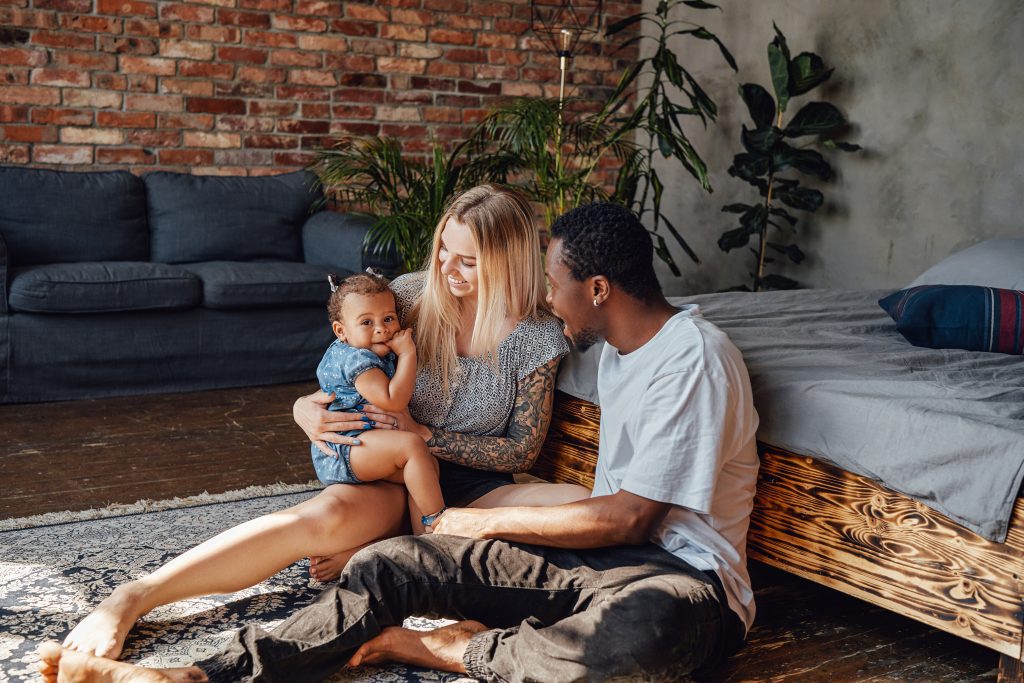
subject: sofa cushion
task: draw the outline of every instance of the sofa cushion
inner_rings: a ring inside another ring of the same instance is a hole
[[[129,172],[69,172],[13,167],[0,167],[0,230],[9,251],[9,262],[14,265],[44,264],[84,261],[147,260],[150,252],[145,190],[141,180]]]
[[[164,172],[149,173],[144,176],[148,206],[152,245],[151,260],[164,263],[182,263],[224,260],[243,261],[266,259],[298,261],[302,259],[301,228],[319,194],[313,188],[315,175],[302,171],[270,177],[212,177]]]
[[[203,291],[202,305],[207,308],[224,310],[266,308],[290,306],[325,305],[330,293],[327,277],[329,271],[326,267],[292,262],[236,262],[219,261],[183,265],[202,281]]]
[[[145,262],[109,262],[96,262],[56,264],[23,267],[14,270],[9,289],[9,303],[12,311],[35,313],[89,313],[191,308],[198,305],[201,299],[201,284],[193,274],[179,267]]]

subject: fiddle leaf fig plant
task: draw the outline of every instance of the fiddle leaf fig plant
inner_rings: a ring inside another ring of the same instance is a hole
[[[753,128],[742,127],[741,141],[744,151],[735,155],[728,173],[756,187],[762,199],[756,203],[729,203],[722,208],[724,212],[738,214],[739,226],[722,233],[717,245],[725,252],[748,245],[752,236],[757,238],[751,284],[732,288],[747,291],[759,291],[763,289],[791,289],[798,286],[797,282],[780,274],[767,272],[767,267],[778,259],[786,259],[799,265],[806,255],[793,241],[798,220],[789,210],[815,213],[825,198],[820,190],[801,186],[800,179],[780,176],[785,172],[796,172],[825,182],[833,176],[832,165],[812,146],[819,145],[825,149],[853,152],[861,149],[858,145],[836,140],[848,125],[845,117],[833,104],[820,101],[807,102],[784,125],[784,115],[792,99],[805,94],[828,80],[833,72],[818,55],[808,52],[791,57],[785,36],[774,24],[776,35],[767,50],[774,97],[763,87],[754,83],[741,84],[739,92],[753,123]]]

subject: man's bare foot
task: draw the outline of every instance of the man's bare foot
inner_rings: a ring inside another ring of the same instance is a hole
[[[62,643],[65,648],[100,657],[116,660],[120,655],[127,635],[135,623],[146,611],[143,601],[146,590],[140,582],[129,582],[118,587],[72,630]]]
[[[200,669],[195,667],[168,669],[148,669],[63,648],[55,642],[46,642],[41,645],[38,651],[40,662],[38,668],[44,680],[51,683],[203,683],[209,680]]]
[[[313,556],[309,557],[310,565],[309,571],[312,579],[322,582],[329,582],[337,580],[348,561],[354,553],[354,551],[345,551],[333,555],[323,556]]]
[[[352,667],[389,661],[393,661],[456,673],[466,673],[463,656],[472,636],[488,629],[485,625],[479,622],[467,620],[429,631],[416,631],[399,627],[387,627],[377,636],[361,646],[346,665]]]

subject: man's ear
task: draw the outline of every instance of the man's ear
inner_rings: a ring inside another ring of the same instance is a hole
[[[589,293],[591,298],[596,301],[596,305],[600,305],[607,299],[611,292],[611,285],[608,279],[602,275],[598,275],[590,277],[589,288]]]
[[[344,326],[340,321],[332,321],[332,329],[336,337],[343,342],[346,341]]]

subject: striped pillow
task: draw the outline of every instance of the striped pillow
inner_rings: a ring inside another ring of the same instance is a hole
[[[961,285],[925,285],[899,291],[879,300],[879,304],[896,322],[897,329],[912,345],[938,349],[951,348],[1021,355],[1024,354],[1024,292],[1006,289]]]

